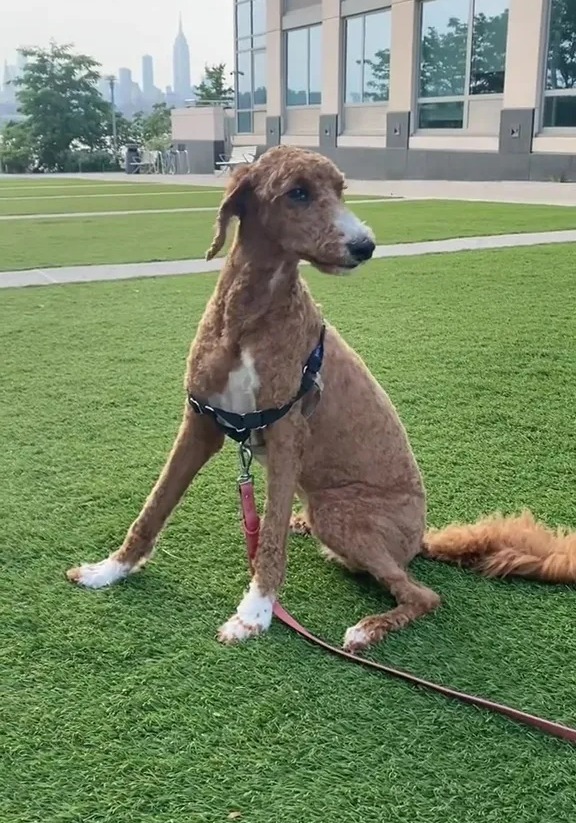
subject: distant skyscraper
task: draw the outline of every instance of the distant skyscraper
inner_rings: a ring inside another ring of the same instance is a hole
[[[153,59],[151,55],[144,55],[142,58],[142,90],[145,98],[151,98],[154,93],[154,72]]]
[[[182,23],[182,17],[180,13],[179,22],[179,28],[177,36],[174,43],[173,52],[173,67],[174,83],[173,88],[174,94],[180,104],[186,99],[190,97],[191,89],[190,54],[188,43],[183,32]]]
[[[130,112],[132,105],[132,93],[133,85],[131,70],[125,67],[123,67],[118,70],[117,97],[117,108],[124,113]]]

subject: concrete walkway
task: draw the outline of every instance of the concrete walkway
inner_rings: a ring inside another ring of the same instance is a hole
[[[209,261],[200,259],[145,263],[136,263],[113,265],[95,265],[7,272],[0,272],[0,288],[61,284],[85,282],[216,272],[222,268],[224,257]],[[377,246],[374,257],[378,259],[475,250],[492,249],[562,243],[576,243],[576,230],[461,238],[434,241]]]
[[[348,193],[410,199],[439,199],[555,205],[576,206],[576,183],[524,181],[463,181],[441,180],[348,180]],[[50,178],[56,181],[65,178],[81,179],[87,182],[128,182],[136,184],[159,184],[205,186],[225,186],[227,176],[211,175],[131,175],[108,173],[43,175],[42,179]],[[29,175],[24,176],[14,175],[10,178],[24,177],[33,184],[34,178]]]

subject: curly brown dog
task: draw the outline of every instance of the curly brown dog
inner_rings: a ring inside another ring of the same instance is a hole
[[[422,479],[403,426],[391,402],[361,359],[329,324],[325,329],[321,374],[300,397],[310,355],[322,340],[323,316],[297,269],[302,258],[329,275],[350,271],[373,256],[374,235],[343,204],[344,177],[332,162],[319,154],[290,146],[267,150],[257,162],[234,171],[219,210],[215,238],[207,257],[213,257],[223,247],[231,218],[239,218],[236,237],[191,346],[185,380],[187,397],[180,429],[165,468],[120,548],[103,561],[70,569],[68,579],[92,588],[108,585],[135,571],[151,557],[158,535],[200,468],[220,450],[230,426],[215,410],[245,416],[262,409],[290,409],[272,425],[252,432],[250,444],[267,471],[267,499],[253,579],[235,614],[219,629],[222,642],[238,641],[267,630],[272,619],[272,607],[285,575],[287,540],[295,495],[301,500],[305,513],[292,521],[294,531],[313,533],[329,555],[350,569],[369,573],[393,594],[398,606],[385,613],[367,617],[346,631],[344,645],[349,650],[360,650],[440,606],[440,596],[409,576],[407,565],[423,548],[427,556],[471,565],[488,574],[522,574],[558,582],[576,579],[576,536],[551,533],[526,514],[517,519],[490,519],[471,526],[454,526],[425,536],[426,500]]]

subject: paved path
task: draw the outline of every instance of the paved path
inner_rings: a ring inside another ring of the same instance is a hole
[[[223,264],[223,257],[209,261],[199,259],[146,263],[136,263],[113,265],[96,265],[9,272],[0,272],[0,288],[59,284],[187,274],[196,274],[219,271]],[[377,246],[374,258],[387,258],[411,256],[439,253],[448,253],[469,250],[493,249],[561,243],[576,243],[576,230],[461,238],[434,241]]]
[[[535,181],[464,181],[442,180],[348,180],[348,192],[369,195],[401,197],[407,199],[429,199],[458,200],[576,206],[576,183],[543,182]],[[196,186],[222,186],[226,184],[227,176],[204,175],[130,175],[107,173],[88,174],[44,175],[54,181],[64,178],[81,179],[87,183],[106,182],[119,183],[123,181],[138,184],[161,184]],[[29,175],[25,178],[33,183],[34,179]]]
[[[219,206],[206,206],[204,207],[182,207],[155,209],[139,209],[106,211],[50,213],[16,214],[0,215],[0,221],[66,219],[96,217],[114,217],[130,215],[164,214],[198,212],[216,212]],[[385,202],[400,202],[396,199],[371,197],[367,199],[348,198],[346,202],[356,204],[371,204]]]

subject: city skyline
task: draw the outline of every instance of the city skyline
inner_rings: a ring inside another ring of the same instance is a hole
[[[196,83],[192,83],[191,70],[191,55],[187,37],[184,32],[183,17],[179,12],[176,35],[172,44],[172,81],[163,88],[158,87],[155,82],[155,60],[152,54],[141,55],[139,78],[130,66],[119,66],[116,71],[108,72],[101,70],[102,75],[98,85],[99,90],[106,101],[111,102],[111,77],[115,82],[115,108],[131,119],[137,112],[149,113],[154,105],[164,102],[170,107],[180,107],[185,105],[186,101],[194,98],[194,90]],[[5,60],[0,79],[0,120],[4,120],[8,117],[17,113],[16,87],[12,83],[19,75],[26,61],[18,50],[15,62],[11,64]]]
[[[52,0],[49,6],[37,0],[22,0],[3,19],[0,28],[0,72],[5,61],[10,65],[16,64],[18,47],[31,45],[47,47],[51,38],[60,43],[73,43],[75,50],[89,54],[101,64],[101,74],[118,76],[118,68],[129,68],[135,81],[142,87],[142,56],[149,55],[153,57],[155,85],[163,91],[173,84],[173,47],[178,28],[179,15],[182,14],[183,30],[189,45],[191,81],[193,86],[200,81],[205,64],[227,63],[231,71],[233,67],[233,17],[230,0],[212,0],[199,11],[195,0],[164,0],[161,15],[147,15],[142,13],[143,5],[135,0],[125,0],[120,4],[112,0],[101,0],[98,5],[80,9],[76,0]]]

